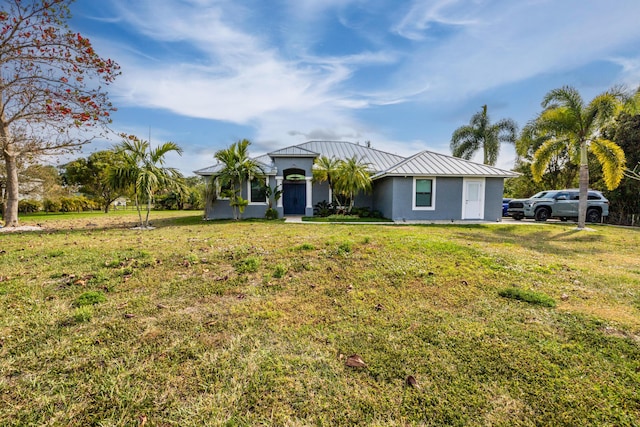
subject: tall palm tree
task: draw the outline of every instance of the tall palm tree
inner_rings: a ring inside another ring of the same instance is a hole
[[[359,191],[370,192],[372,188],[372,183],[369,168],[370,163],[365,163],[355,157],[339,161],[337,168],[334,185],[336,192],[343,195],[348,198],[349,202],[348,212],[351,212],[354,204],[355,196]]]
[[[319,183],[326,181],[329,187],[331,200],[329,202],[333,204],[335,193],[334,185],[340,163],[340,161],[334,157],[321,156],[315,159],[313,167],[313,180]]]
[[[234,214],[234,219],[239,219],[249,201],[241,197],[242,188],[245,183],[255,178],[260,178],[264,176],[264,173],[258,162],[250,158],[248,149],[251,143],[248,139],[243,139],[233,143],[229,148],[218,150],[213,157],[225,167],[214,177],[222,188],[228,188],[228,195]]]
[[[110,184],[117,188],[130,188],[133,192],[140,222],[140,227],[148,228],[151,206],[155,193],[160,189],[179,189],[183,182],[183,178],[180,172],[173,168],[164,167],[165,155],[170,152],[175,152],[181,155],[183,150],[176,144],[172,142],[166,142],[152,149],[149,142],[140,139],[133,135],[123,136],[123,140],[114,149],[122,155],[122,162],[111,169],[109,177]],[[146,216],[143,223],[140,202],[146,202]]]
[[[603,92],[586,105],[576,88],[565,86],[548,92],[541,103],[544,110],[532,123],[539,134],[545,135],[545,140],[536,151],[531,167],[534,179],[540,181],[551,159],[558,153],[567,150],[574,164],[579,164],[579,206],[578,229],[584,229],[586,220],[587,196],[589,184],[588,149],[592,152],[602,166],[604,180],[608,189],[615,189],[621,181],[625,167],[625,152],[614,142],[600,137],[600,130],[613,119],[621,104],[621,93],[615,90]]]
[[[481,111],[473,115],[469,124],[456,129],[452,135],[450,146],[453,156],[465,159],[469,161],[478,150],[483,149],[483,163],[489,165],[494,166],[497,161],[501,142],[507,142],[515,144],[517,131],[517,124],[511,119],[503,119],[492,125],[487,112],[487,105],[483,105]]]

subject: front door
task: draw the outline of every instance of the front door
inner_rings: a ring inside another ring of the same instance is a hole
[[[301,182],[289,183],[283,183],[283,191],[282,195],[283,203],[284,215],[305,215],[306,199],[306,181]]]
[[[484,213],[484,180],[464,180],[463,197],[463,206],[462,219],[483,219]]]

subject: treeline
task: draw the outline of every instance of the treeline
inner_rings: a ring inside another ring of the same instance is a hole
[[[19,201],[18,207],[19,213],[50,212],[76,212],[101,210],[107,212],[113,208],[136,207],[136,189],[134,185],[128,185],[122,180],[114,180],[113,171],[126,163],[123,152],[114,149],[95,152],[88,156],[79,158],[58,167],[38,164],[30,165],[20,171],[21,193],[26,197]],[[178,175],[175,179],[179,182],[158,189],[152,196],[150,201],[153,209],[170,210],[204,209],[204,196],[205,186],[204,181],[200,176],[184,177]],[[145,196],[138,194],[138,203],[146,205],[149,201]]]

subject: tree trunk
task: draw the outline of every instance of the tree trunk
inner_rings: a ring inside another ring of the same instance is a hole
[[[586,224],[586,216],[588,195],[589,179],[589,174],[586,142],[581,143],[581,161],[579,175],[579,193],[578,216],[578,229],[584,229]]]
[[[4,217],[6,227],[15,227],[19,226],[18,211],[19,187],[17,161],[16,156],[10,148],[12,144],[8,143],[4,153],[5,164],[7,176],[6,185],[6,191],[7,193]]]
[[[147,228],[149,228],[149,218],[151,207],[151,202],[152,196],[150,195],[148,195],[148,199],[147,204],[145,222],[144,227]]]
[[[135,195],[135,202],[139,218],[139,223],[140,227],[143,227],[144,224],[143,223],[140,205],[139,200],[137,193]]]

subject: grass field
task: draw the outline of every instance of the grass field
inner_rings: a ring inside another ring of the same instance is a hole
[[[41,224],[43,232],[0,233],[0,425],[129,426],[271,425],[280,426],[420,425],[491,426],[640,426],[640,231],[597,225],[594,230],[577,232],[574,225],[553,224],[522,226],[505,224],[404,226],[385,224],[294,224],[279,222],[203,222],[196,212],[151,213],[156,230],[130,230],[137,218],[132,213],[41,216],[22,219],[25,225]],[[356,353],[367,366],[348,367]]]

